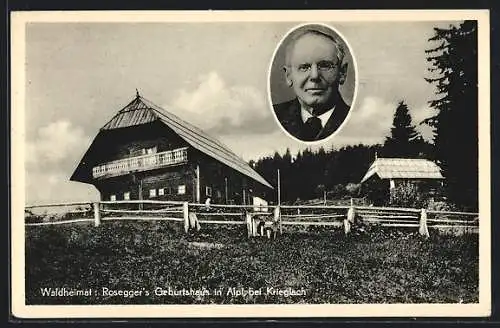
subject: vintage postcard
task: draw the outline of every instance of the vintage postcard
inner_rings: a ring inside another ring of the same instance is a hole
[[[488,10],[392,11],[221,11],[11,12],[11,43],[12,231],[12,314],[18,318],[179,318],[388,317],[487,317],[491,310],[490,241],[490,159],[489,14]]]

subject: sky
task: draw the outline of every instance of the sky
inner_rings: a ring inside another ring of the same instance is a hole
[[[29,23],[26,28],[25,88],[25,140],[26,204],[96,200],[99,194],[93,186],[68,180],[100,128],[136,96],[136,87],[142,96],[211,134],[247,161],[278,152],[282,154],[289,148],[293,154],[309,146],[288,137],[278,125],[272,113],[268,93],[269,68],[274,52],[283,36],[300,22],[123,23]],[[404,100],[409,107],[413,122],[426,138],[432,138],[432,131],[418,123],[435,113],[427,104],[434,97],[435,87],[424,80],[430,75],[424,51],[436,45],[429,42],[434,27],[446,27],[457,22],[446,21],[427,22],[321,22],[334,28],[347,40],[357,67],[357,89],[348,121],[334,137],[314,147],[337,148],[347,145],[381,143],[390,132],[394,113],[399,101]]]

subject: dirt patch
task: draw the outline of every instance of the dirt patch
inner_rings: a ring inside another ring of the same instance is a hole
[[[190,242],[188,243],[189,247],[199,248],[206,249],[220,249],[224,247],[224,244],[219,243],[203,242]]]

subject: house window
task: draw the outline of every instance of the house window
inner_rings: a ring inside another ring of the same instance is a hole
[[[155,146],[153,147],[145,148],[144,151],[145,154],[153,154],[157,152],[157,147]]]
[[[130,156],[130,157],[134,157],[144,155],[143,149],[131,149],[129,150]]]
[[[116,201],[116,195],[112,194],[111,196],[110,194],[110,201]]]
[[[180,194],[185,194],[186,190],[185,185],[179,185],[178,188],[177,193]]]
[[[130,192],[124,192],[124,197],[123,195],[124,200],[130,200]]]
[[[152,197],[156,197],[156,189],[150,189],[149,192],[149,197],[152,198]]]
[[[207,186],[206,187],[206,196],[212,196],[212,188]]]
[[[129,153],[131,157],[141,156],[142,155],[153,154],[157,153],[157,146],[153,146],[155,147],[137,148],[133,149],[129,149]]]
[[[164,191],[166,190],[164,188],[160,188],[159,190],[158,188],[158,195],[160,196],[162,196],[166,193]]]

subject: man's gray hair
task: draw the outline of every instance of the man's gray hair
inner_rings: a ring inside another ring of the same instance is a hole
[[[289,67],[291,53],[297,41],[304,36],[309,34],[321,36],[326,38],[332,41],[337,50],[337,57],[340,64],[342,63],[345,55],[345,50],[343,45],[336,37],[322,31],[318,29],[309,28],[292,35],[291,39],[286,46],[285,51],[285,64]]]

